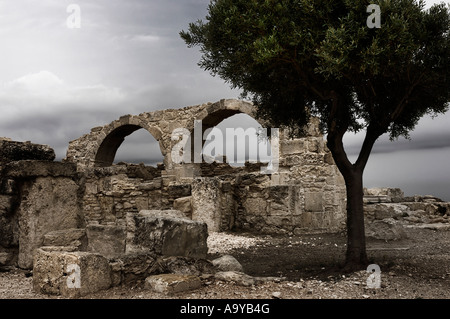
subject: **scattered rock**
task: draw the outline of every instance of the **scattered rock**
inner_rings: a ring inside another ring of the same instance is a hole
[[[230,281],[242,286],[250,286],[255,284],[255,280],[253,277],[241,272],[231,271],[228,271],[224,272],[218,272],[214,275],[216,280],[220,280],[230,282]]]
[[[273,292],[272,295],[273,298],[276,299],[281,299],[281,294],[282,296],[281,292],[277,291],[278,292]]]
[[[406,233],[404,230],[402,225],[398,222],[391,218],[380,220],[376,220],[366,225],[366,236],[369,238],[385,240],[385,241],[398,240],[406,238]]]
[[[212,263],[219,271],[232,271],[243,272],[243,268],[241,264],[234,257],[230,255],[225,255],[221,257],[213,260]]]
[[[147,277],[145,281],[145,286],[146,288],[159,293],[170,294],[178,293],[197,289],[201,287],[202,285],[200,278],[196,276],[187,275],[171,274],[163,274],[159,275],[155,275]]]
[[[449,230],[450,228],[450,224],[446,223],[437,223],[435,224],[424,224],[408,225],[405,227],[412,228],[418,228],[436,230]]]
[[[216,272],[216,268],[214,267],[213,263],[205,259],[203,259],[184,257],[171,256],[169,257],[164,257],[158,258],[157,263],[160,268],[160,272],[166,272],[175,274],[186,275],[191,275],[200,276],[203,274],[213,274]]]

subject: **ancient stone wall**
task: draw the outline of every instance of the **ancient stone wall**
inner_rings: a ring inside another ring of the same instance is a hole
[[[184,127],[189,133],[194,131],[194,120],[203,121],[202,132],[234,114],[243,113],[253,116],[255,112],[252,104],[236,100],[223,100],[216,103],[210,103],[173,110],[166,110],[125,116],[102,127],[98,127],[69,144],[66,158],[61,162],[54,162],[54,152],[47,146],[0,140],[4,148],[0,153],[1,184],[0,195],[0,265],[16,264],[24,268],[32,268],[35,249],[57,243],[70,251],[86,251],[112,258],[123,256],[134,239],[132,222],[140,212],[150,210],[177,210],[185,217],[196,222],[205,223],[209,232],[235,230],[255,231],[261,233],[295,234],[306,232],[326,232],[340,230],[345,226],[345,186],[319,131],[317,121],[313,119],[307,129],[307,136],[290,140],[282,131],[279,138],[278,170],[267,175],[261,171],[268,163],[247,163],[241,167],[232,167],[227,163],[173,163],[171,150],[179,140],[172,140],[172,130]],[[122,163],[113,165],[115,153],[125,137],[141,127],[147,130],[158,140],[165,162],[155,167]]]
[[[0,265],[16,264],[23,268],[32,268],[34,250],[43,244],[44,236],[51,231],[70,228],[76,228],[84,224],[81,216],[78,177],[75,164],[54,162],[55,153],[49,146],[16,142],[8,140],[1,140],[0,161],[1,159],[0,182]]]
[[[307,134],[304,138],[290,139],[281,131],[279,139],[279,170],[271,174],[261,174],[261,170],[267,163],[248,163],[243,167],[232,167],[226,163],[173,163],[171,150],[178,141],[172,139],[172,132],[178,128],[184,128],[193,133],[194,121],[202,120],[202,132],[234,114],[243,113],[254,116],[255,110],[252,104],[236,100],[222,100],[216,103],[210,103],[173,110],[158,111],[125,116],[105,126],[92,129],[91,133],[70,142],[65,161],[76,163],[78,171],[85,173],[84,211],[87,223],[123,225],[123,216],[130,211],[136,212],[143,209],[167,209],[179,204],[183,198],[184,213],[193,219],[206,222],[210,231],[220,231],[239,229],[281,233],[286,232],[333,231],[342,228],[345,214],[345,189],[344,182],[334,163],[331,155],[318,128],[318,121],[313,119],[307,129]],[[164,164],[159,166],[158,176],[139,177],[133,178],[128,172],[129,166],[112,165],[115,153],[125,137],[141,127],[150,132],[159,143],[164,159]]]

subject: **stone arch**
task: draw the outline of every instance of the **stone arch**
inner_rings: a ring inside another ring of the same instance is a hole
[[[218,102],[206,106],[205,110],[197,120],[201,120],[205,131],[208,128],[214,127],[222,121],[231,116],[241,113],[249,115],[251,117],[264,127],[267,126],[261,120],[256,118],[256,109],[254,105],[248,102],[243,101],[239,100],[230,99],[228,100],[222,100]]]
[[[267,124],[256,118],[256,107],[251,103],[239,100],[231,99],[226,100],[221,100],[215,103],[209,104],[205,107],[196,119],[198,121],[202,121],[202,132],[201,130],[202,137],[207,129],[212,128],[216,126],[229,117],[239,114],[246,114],[257,122],[263,127],[267,127]],[[191,138],[190,142],[192,161],[195,155],[194,138],[194,123],[190,123],[188,129],[191,133]],[[203,146],[204,140],[202,146]]]
[[[134,123],[137,121],[124,121],[122,118],[121,120],[114,122],[103,130],[105,136],[102,140],[98,141],[98,147],[95,153],[94,162],[94,166],[99,167],[111,166],[113,164],[117,151],[127,136],[140,129],[144,129],[150,133],[159,143],[160,149],[163,156],[165,156],[166,152],[161,140],[161,133],[159,129],[154,127],[139,123],[140,124]]]

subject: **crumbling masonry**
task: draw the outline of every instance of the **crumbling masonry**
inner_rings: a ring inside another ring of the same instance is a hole
[[[1,178],[0,201],[0,265],[17,265],[22,268],[32,269],[38,255],[50,261],[53,251],[72,252],[72,259],[90,261],[85,253],[97,254],[110,260],[127,257],[149,246],[145,244],[139,245],[140,232],[148,226],[150,217],[155,218],[154,213],[172,211],[193,222],[193,228],[206,224],[208,231],[244,230],[265,233],[294,233],[335,231],[343,228],[345,212],[345,186],[315,121],[310,122],[307,136],[291,140],[281,133],[279,167],[275,174],[262,174],[259,169],[264,163],[246,163],[245,167],[234,168],[225,163],[173,163],[170,152],[177,142],[170,139],[175,128],[185,128],[192,132],[194,128],[194,120],[202,120],[203,131],[216,125],[226,118],[240,112],[255,117],[253,104],[237,100],[222,100],[215,103],[124,116],[110,124],[92,129],[90,133],[70,142],[65,160],[56,163],[54,151],[47,146],[15,142],[6,139],[0,140],[0,162]],[[126,136],[141,128],[147,130],[159,143],[164,162],[156,167],[126,164],[113,165],[115,154]],[[193,233],[186,238],[190,225],[181,236],[176,232],[164,235],[174,241],[203,241],[205,236]],[[195,246],[183,248],[186,254],[205,255],[207,251]],[[163,243],[166,250],[152,253],[167,255],[183,255],[176,249]],[[120,269],[126,262],[122,259],[116,269]]]

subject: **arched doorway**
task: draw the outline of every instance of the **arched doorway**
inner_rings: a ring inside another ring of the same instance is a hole
[[[161,161],[163,157],[160,151],[155,154],[151,154],[149,150],[145,150],[139,149],[139,143],[148,145],[150,149],[154,151],[159,148],[159,144],[150,132],[137,125],[127,124],[116,128],[105,137],[97,151],[95,158],[95,166],[100,167],[105,167],[113,165],[114,162],[131,160],[133,162],[142,162],[142,161],[150,163]],[[132,134],[139,130],[138,134],[130,139],[135,142],[127,143],[124,149],[117,153],[127,136]],[[147,158],[145,154],[149,154]],[[155,144],[158,146],[153,146]]]
[[[152,166],[156,167],[158,164],[163,162],[164,158],[160,150],[159,143],[149,132],[144,129],[139,129],[127,136],[126,135],[124,142],[120,146],[117,151],[114,159],[113,164],[124,162],[131,164],[140,164],[142,163],[147,166]]]
[[[205,126],[203,123],[205,141],[204,142],[202,150],[203,157],[205,161],[222,161],[224,156],[227,163],[231,166],[235,167],[244,166],[245,162],[269,162],[271,158],[270,149],[270,143],[267,137],[267,131],[252,117],[244,113],[239,113],[224,119],[212,127]]]

